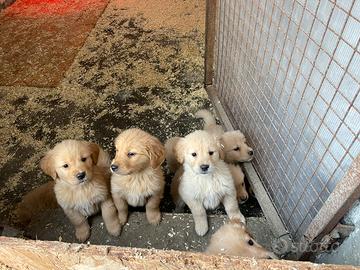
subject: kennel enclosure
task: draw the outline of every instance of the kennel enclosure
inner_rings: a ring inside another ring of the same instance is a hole
[[[360,30],[360,1],[331,1],[269,0],[263,1],[207,0],[207,11],[206,83],[228,117],[232,126],[244,132],[250,144],[255,150],[255,157],[252,163],[261,180],[262,186],[286,229],[295,241],[310,235],[314,238],[321,233],[319,224],[315,221],[328,222],[321,227],[331,229],[346,212],[353,202],[359,198],[359,182],[358,175],[350,174],[359,167],[359,161],[354,162],[360,151],[359,131],[360,127],[360,50],[359,46]],[[335,214],[325,210],[334,208],[336,204],[343,207]]]

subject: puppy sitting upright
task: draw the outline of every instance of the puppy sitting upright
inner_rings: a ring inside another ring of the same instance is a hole
[[[206,209],[214,209],[222,202],[229,217],[233,219],[239,219],[245,223],[245,218],[240,212],[237,201],[235,188],[231,173],[226,163],[220,159],[221,151],[218,141],[206,131],[196,131],[191,133],[183,138],[179,138],[175,146],[175,154],[180,164],[183,164],[176,173],[172,182],[171,192],[174,202],[178,207],[183,201],[187,204],[191,211],[195,222],[195,230],[198,235],[203,236],[208,230],[208,224],[207,220]]]
[[[219,138],[222,148],[224,152],[224,159],[227,163],[240,162],[244,162],[251,161],[253,157],[254,153],[253,149],[249,147],[246,143],[246,139],[243,133],[238,130],[230,131],[225,132],[221,126],[216,124],[215,118],[213,116],[208,110],[200,110],[194,115],[198,118],[202,118],[204,121],[204,130]]]
[[[107,154],[96,144],[83,141],[69,140],[65,140],[57,145],[47,153],[40,163],[41,169],[55,180],[54,191],[58,203],[63,209],[68,218],[75,227],[77,240],[84,241],[90,236],[90,229],[87,218],[101,210],[105,225],[109,233],[115,236],[119,235],[121,227],[116,214],[116,210],[110,194],[110,175],[108,168],[110,162]]]
[[[112,175],[111,180],[111,191],[118,213],[121,224],[126,224],[128,213],[128,204],[134,207],[146,205],[146,215],[149,223],[156,225],[160,222],[161,217],[159,205],[163,195],[165,183],[161,165],[165,158],[165,152],[164,147],[158,139],[144,131],[134,128],[123,132],[115,139],[116,154],[111,166]]]

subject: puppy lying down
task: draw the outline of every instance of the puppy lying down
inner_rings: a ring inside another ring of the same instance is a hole
[[[236,198],[236,192],[231,173],[226,163],[220,158],[221,152],[220,145],[216,139],[206,131],[196,131],[191,133],[183,138],[179,138],[175,146],[175,154],[179,163],[183,164],[176,173],[172,181],[171,188],[171,192],[174,202],[178,208],[185,203],[191,209],[195,224],[195,230],[198,235],[203,236],[208,230],[208,225],[206,213],[206,209],[214,209],[222,202],[226,212],[231,219],[238,219],[245,223],[245,218],[240,212]]]
[[[115,139],[116,155],[112,162],[111,167],[112,174],[111,181],[111,191],[118,213],[119,219],[121,224],[126,224],[128,213],[128,205],[135,206],[146,206],[146,217],[150,224],[158,224],[161,218],[161,214],[159,208],[160,202],[163,197],[165,182],[161,166],[165,158],[165,151],[164,147],[158,139],[146,132],[139,129],[133,128],[123,132]]]
[[[254,153],[253,149],[246,144],[246,139],[243,133],[238,130],[225,132],[223,128],[219,125],[217,125],[214,116],[207,110],[199,110],[195,115],[196,117],[204,120],[204,129],[213,135],[219,138],[222,148],[224,152],[224,158],[225,162],[229,163],[240,162],[244,162],[251,161],[253,157]]]
[[[70,140],[65,140],[57,145],[44,156],[40,163],[40,167],[45,173],[53,178],[54,182],[47,183],[26,195],[23,200],[19,205],[17,213],[23,216],[27,209],[38,210],[50,205],[54,206],[55,196],[57,202],[62,208],[70,221],[75,227],[76,238],[80,241],[85,241],[90,235],[90,227],[86,218],[101,211],[106,228],[110,234],[115,236],[119,235],[121,227],[116,214],[116,209],[110,194],[110,183],[109,160],[108,156],[97,144],[84,141]]]
[[[245,225],[238,220],[231,220],[226,224],[225,224],[217,231],[212,235],[208,246],[205,253],[209,254],[220,255],[231,255],[235,256],[248,257],[270,259],[278,259],[274,253],[268,251],[257,243],[246,229]]]

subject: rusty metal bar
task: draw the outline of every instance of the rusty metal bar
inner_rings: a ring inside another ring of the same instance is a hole
[[[214,55],[215,35],[216,21],[217,1],[219,0],[207,0],[206,3],[206,21],[205,44],[205,84],[208,85],[212,84],[213,79],[214,75],[214,67],[213,69],[214,61]]]

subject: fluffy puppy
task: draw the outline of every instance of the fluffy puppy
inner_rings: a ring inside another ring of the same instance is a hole
[[[123,132],[115,139],[116,155],[112,162],[111,167],[112,174],[111,181],[111,192],[118,212],[120,223],[125,225],[128,215],[128,204],[135,207],[146,205],[146,214],[148,222],[155,225],[160,222],[161,216],[159,205],[163,195],[165,183],[164,177],[161,166],[165,158],[165,151],[164,147],[158,139],[146,132],[139,129],[133,128]]]
[[[90,235],[90,227],[86,218],[96,213],[101,209],[103,219],[107,229],[110,234],[115,236],[119,235],[121,227],[117,217],[116,210],[110,192],[110,173],[108,167],[110,163],[108,156],[97,144],[83,141],[71,140],[65,140],[57,145],[44,156],[40,163],[41,169],[55,180],[54,190],[57,202],[63,209],[70,221],[75,227],[76,238],[80,241],[85,241]]]
[[[212,114],[207,110],[199,110],[195,115],[195,117],[200,118],[204,120],[204,129],[215,136],[219,138],[221,145],[225,155],[224,159],[227,163],[242,162],[247,162],[252,160],[254,153],[253,149],[249,147],[246,143],[246,139],[243,133],[238,130],[225,132],[221,126],[216,124],[216,121]]]
[[[241,167],[234,164],[228,164],[231,174],[233,178],[236,190],[236,196],[239,203],[243,203],[247,201],[249,197],[245,184],[245,177]],[[179,141],[180,137],[173,137],[169,139],[168,139],[165,144],[166,158],[168,168],[171,173],[175,173],[180,167],[181,165],[177,160],[175,154],[175,146],[178,141]],[[178,188],[174,186],[173,188]],[[180,173],[179,171],[178,174]]]
[[[232,175],[234,182],[236,190],[236,196],[239,203],[243,203],[247,201],[249,197],[248,193],[246,189],[244,178],[245,178],[244,174],[242,171],[241,167],[234,164],[228,164],[228,166]]]
[[[268,251],[256,242],[249,232],[247,230],[244,224],[237,220],[231,220],[226,224],[225,224],[216,232],[211,236],[210,242],[205,252],[205,253],[209,254],[220,255],[227,255],[258,258],[277,259],[276,255],[273,253]]]
[[[230,218],[237,218],[245,223],[245,218],[240,212],[236,198],[236,192],[231,173],[226,163],[220,157],[221,153],[220,144],[210,133],[200,130],[179,139],[175,146],[175,154],[179,163],[183,165],[176,173],[172,182],[171,192],[175,204],[179,207],[183,202],[188,205],[192,213],[195,224],[195,230],[198,235],[203,236],[208,230],[208,225],[206,213],[206,209],[214,209],[222,202],[226,212]]]

